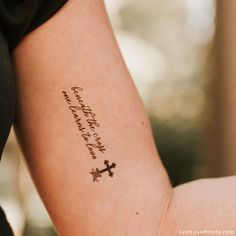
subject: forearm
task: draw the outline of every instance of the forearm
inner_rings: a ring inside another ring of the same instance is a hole
[[[142,104],[133,83],[121,57],[101,1],[81,1],[71,0],[55,17],[26,37],[14,53],[15,65],[17,72],[17,103],[16,130],[30,170],[39,192],[60,235],[95,235],[99,231],[99,236],[106,235],[146,235],[155,236],[164,220],[165,208],[172,195],[172,189],[164,169],[157,154],[146,115]],[[112,162],[117,165],[111,167]]]

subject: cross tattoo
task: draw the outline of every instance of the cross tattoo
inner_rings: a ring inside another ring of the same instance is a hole
[[[117,164],[113,163],[110,165],[109,166],[109,161],[107,160],[105,160],[104,163],[106,166],[106,168],[105,168],[101,170],[100,171],[97,167],[95,170],[93,168],[92,171],[90,173],[92,174],[93,178],[93,182],[99,182],[98,178],[101,177],[102,177],[102,173],[104,172],[108,172],[110,177],[113,177],[113,172],[111,170],[117,166],[115,165]]]

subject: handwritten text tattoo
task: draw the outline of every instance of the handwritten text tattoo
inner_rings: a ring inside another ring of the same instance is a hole
[[[98,156],[104,154],[106,150],[106,148],[99,133],[99,129],[101,128],[100,124],[96,118],[96,115],[90,106],[86,104],[81,95],[86,91],[81,87],[71,87],[70,92],[62,91],[63,96],[68,108],[71,113],[81,137],[84,142],[85,147],[88,151],[89,155],[93,160],[100,159]],[[92,176],[93,182],[99,182],[98,178],[101,178],[104,173],[108,173],[108,176],[113,177],[112,169],[116,168],[116,164],[114,163],[109,164],[109,160],[103,160],[104,168],[98,169],[100,168],[92,169],[90,173]]]

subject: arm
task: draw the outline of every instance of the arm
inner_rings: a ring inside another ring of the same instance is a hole
[[[212,179],[202,179],[183,184],[175,188],[167,219],[167,225],[172,225],[174,221],[173,232],[176,232],[176,235],[187,235],[183,233],[185,230],[199,231],[193,235],[236,235],[236,175],[231,177],[227,177]]]
[[[96,235],[99,231],[99,236],[115,235],[145,235],[156,236],[164,224],[165,212],[172,196],[172,189],[164,169],[157,154],[146,115],[142,104],[116,44],[102,1],[82,0],[71,0],[54,17],[26,37],[14,52],[15,67],[17,72],[17,110],[15,126],[19,140],[33,179],[59,234],[63,236]],[[96,172],[96,167],[100,171],[104,172]],[[114,162],[116,166],[110,167]]]
[[[33,179],[59,234],[63,236],[94,235],[105,236],[109,235],[116,236],[124,235],[133,236],[166,236],[179,235],[178,230],[193,229],[232,229],[236,231],[235,221],[236,215],[235,192],[236,182],[235,177],[219,179],[195,181],[178,187],[173,190],[157,153],[143,106],[121,56],[113,35],[102,1],[82,0],[70,0],[59,13],[24,39],[14,53],[15,66],[17,73],[17,112],[15,128]],[[112,167],[112,162],[117,165]]]

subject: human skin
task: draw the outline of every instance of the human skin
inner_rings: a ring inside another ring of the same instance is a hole
[[[13,52],[16,74],[17,106],[15,128],[18,139],[34,182],[60,236],[90,236],[94,235],[105,236],[158,236],[179,235],[178,229],[235,229],[236,209],[235,197],[236,181],[235,177],[216,180],[205,180],[189,183],[173,189],[160,159],[154,143],[149,123],[142,103],[120,53],[102,1],[98,0],[70,0],[55,16],[26,36]],[[109,176],[104,160],[109,160],[108,166],[115,162],[116,166],[110,169],[114,176]],[[94,179],[93,170],[97,168],[104,171]]]

